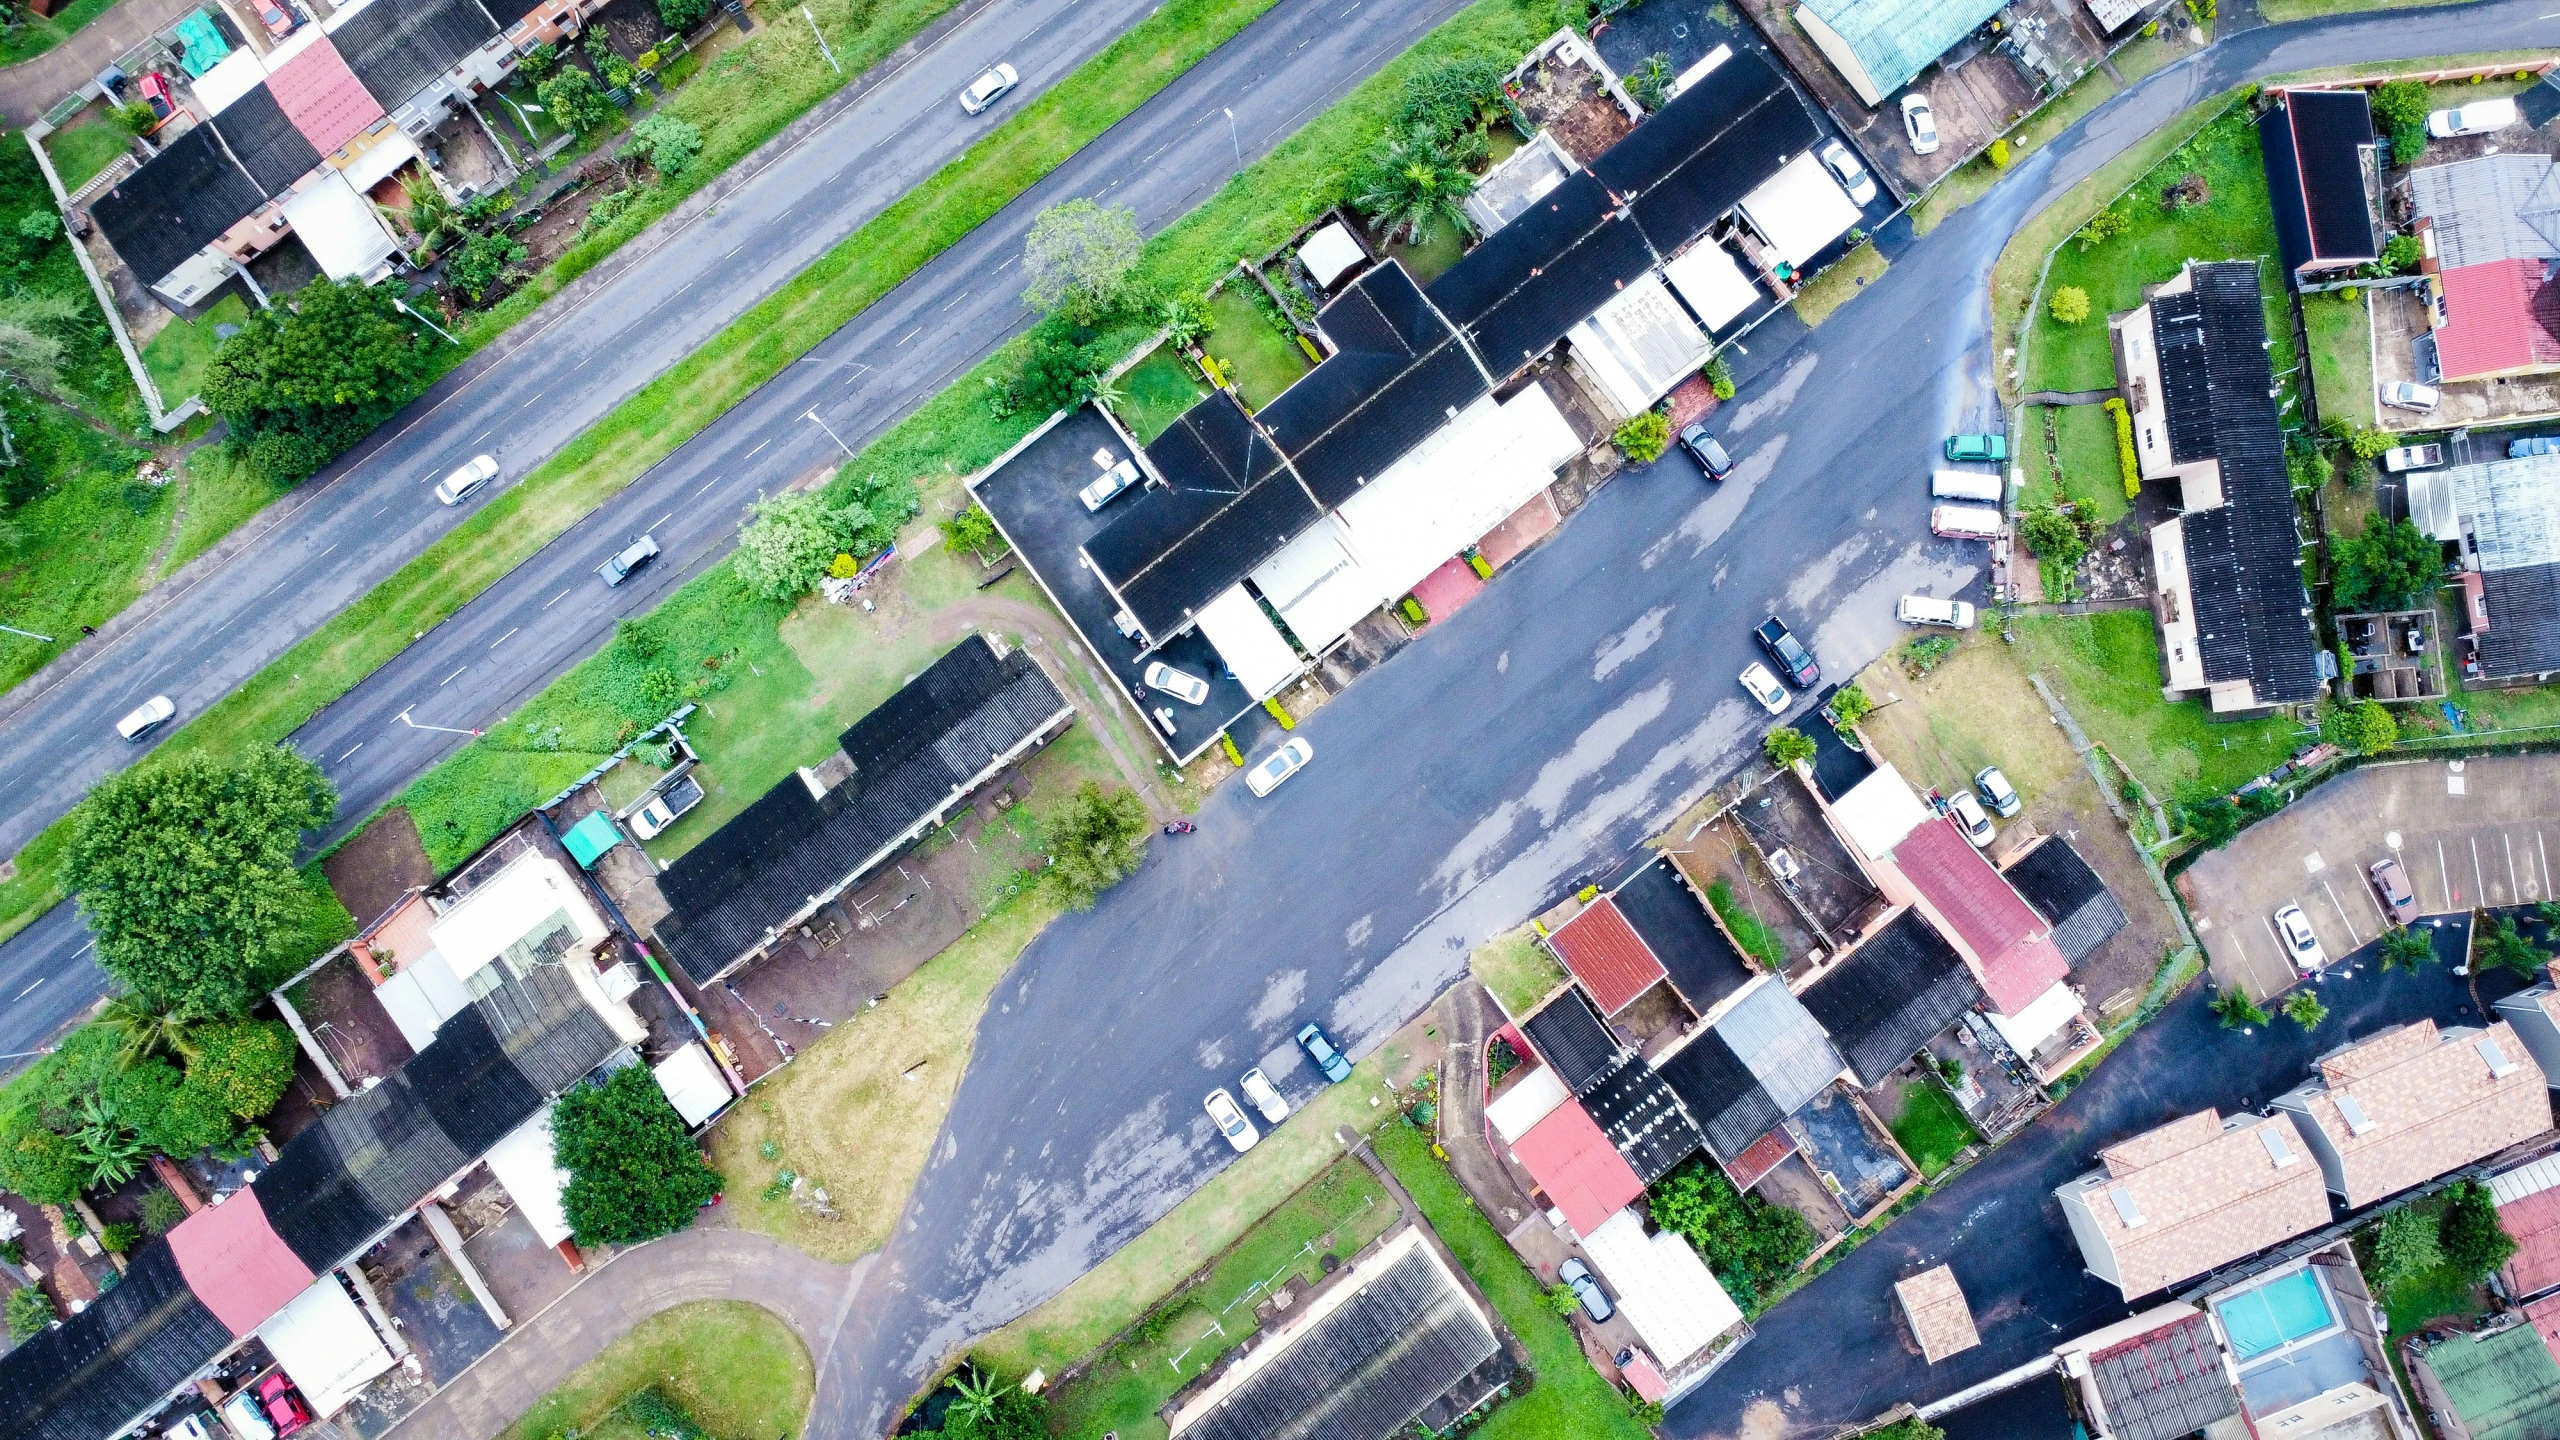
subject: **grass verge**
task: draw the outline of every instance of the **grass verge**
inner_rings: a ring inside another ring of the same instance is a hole
[[[1239,393],[1251,408],[1262,408],[1313,367],[1293,338],[1281,333],[1256,299],[1250,279],[1238,277],[1209,302],[1214,327],[1200,340],[1203,347],[1230,374]]]
[[[1492,994],[1508,1015],[1522,1017],[1566,980],[1565,972],[1526,924],[1485,944],[1470,955],[1470,967],[1475,977]]]
[[[784,1321],[756,1305],[739,1301],[704,1301],[678,1306],[645,1319],[566,1380],[504,1432],[503,1440],[545,1440],[565,1434],[588,1440],[641,1440],[648,1432],[620,1410],[634,1394],[654,1386],[714,1435],[757,1438],[797,1436],[814,1393],[814,1368],[804,1347]]]
[[[1902,1109],[1889,1126],[1895,1140],[1920,1168],[1923,1179],[1935,1180],[1963,1150],[1980,1138],[1955,1102],[1941,1086],[1924,1079],[1905,1083],[1902,1090]]]
[[[2162,665],[2153,618],[2146,609],[2077,616],[2030,616],[2015,621],[2022,664],[2056,684],[2077,723],[2131,769],[2155,795],[2174,795],[2185,785],[2200,785],[2222,794],[2284,759],[2299,743],[2294,725],[2284,720],[2212,722],[2202,701],[2167,703],[2160,692]]]
[[[21,8],[15,18],[20,24],[0,42],[0,66],[14,65],[51,50],[113,7],[118,0],[74,0],[48,16],[39,16]]]
[[[1866,285],[1886,272],[1890,265],[1872,243],[1859,246],[1809,281],[1799,292],[1795,305],[1798,316],[1809,327],[1817,327],[1835,311],[1858,296]]]

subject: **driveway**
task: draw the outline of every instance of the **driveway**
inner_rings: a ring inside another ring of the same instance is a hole
[[[0,118],[13,128],[23,128],[72,91],[94,79],[98,73],[151,34],[198,8],[204,0],[122,0],[50,51],[0,71]]]
[[[2339,957],[2379,937],[2386,920],[2366,877],[2369,865],[2386,857],[2398,858],[2425,915],[2461,914],[2478,908],[2529,905],[2555,897],[2550,852],[2560,848],[2560,757],[2492,756],[2459,761],[2419,760],[2365,766],[2329,783],[2195,862],[2177,879],[2220,984],[2241,986],[2261,1001],[2298,981],[2274,931],[2272,914],[2288,904],[2301,906],[2326,954]]]

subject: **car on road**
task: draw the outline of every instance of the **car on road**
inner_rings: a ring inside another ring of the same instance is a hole
[[[1754,661],[1743,669],[1738,677],[1742,686],[1770,715],[1784,715],[1792,699],[1790,693],[1763,664]]]
[[[1979,849],[1987,849],[1996,835],[1995,827],[1971,792],[1960,791],[1948,801],[1949,813],[1970,842]]]
[[[453,471],[435,487],[435,496],[443,504],[449,506],[459,503],[478,487],[496,476],[499,467],[493,457],[484,454],[475,457]]]
[[[1821,674],[1818,663],[1778,617],[1771,616],[1754,631],[1754,638],[1783,676],[1798,689],[1809,689],[1820,682]]]
[[[1578,1258],[1568,1258],[1558,1269],[1559,1282],[1570,1288],[1593,1321],[1605,1323],[1614,1313],[1614,1308],[1588,1267]]]
[[[596,572],[609,587],[617,586],[657,557],[660,551],[652,536],[644,535],[600,565]]]
[[[1284,1120],[1290,1112],[1290,1107],[1259,1066],[1245,1071],[1240,1078],[1240,1086],[1245,1096],[1260,1112],[1267,1122],[1276,1126]]]
[[[2002,818],[2014,817],[2022,807],[2021,798],[1997,766],[1988,766],[1974,774],[1973,784],[1982,801],[1995,814]]]
[[[1831,172],[1853,203],[1862,208],[1874,200],[1877,193],[1873,179],[1840,139],[1835,138],[1825,143],[1817,153],[1821,161]]]
[[[1220,1088],[1209,1093],[1204,1102],[1204,1107],[1226,1140],[1239,1153],[1249,1151],[1260,1139],[1259,1131],[1243,1113],[1227,1090]]]
[[[1720,482],[1729,476],[1733,468],[1733,462],[1729,454],[1703,425],[1693,424],[1681,430],[1678,438],[1681,446],[1700,467],[1709,479]]]
[[[2289,904],[2274,913],[2274,925],[2279,939],[2297,970],[2304,975],[2315,974],[2327,964],[2325,951],[2311,929],[2306,915],[2298,904]]]
[[[1935,152],[1939,144],[1933,109],[1926,94],[1915,91],[1904,95],[1899,104],[1907,135],[1915,155],[1925,156]]]
[[[1960,463],[1998,463],[2007,460],[2007,448],[2005,434],[1957,434],[1946,439],[1941,449],[1945,460]]]
[[[1295,1042],[1330,1083],[1339,1083],[1349,1078],[1352,1072],[1352,1063],[1321,1024],[1310,1021],[1295,1034]]]
[[[1256,797],[1266,796],[1305,766],[1312,759],[1312,746],[1302,737],[1294,737],[1246,772],[1246,782]]]
[[[1150,689],[1164,692],[1195,706],[1205,703],[1211,688],[1206,680],[1160,661],[1149,663],[1143,674],[1143,683]]]
[[[277,0],[258,0],[256,7],[261,22],[273,38],[280,39],[290,35],[301,23],[291,10]]]
[[[2444,447],[2440,442],[2396,447],[2384,452],[2381,459],[2384,470],[2393,473],[2440,467],[2445,463]]]
[[[654,838],[670,827],[676,820],[700,803],[705,796],[704,787],[690,774],[686,774],[660,792],[649,797],[630,817],[629,824],[635,836],[642,840]]]
[[[175,713],[174,703],[167,695],[156,695],[118,719],[115,727],[118,734],[127,741],[138,741],[170,719]]]
[[[2387,857],[2369,866],[2368,877],[2379,902],[2393,923],[2405,927],[2412,923],[2418,914],[2418,904],[2398,859]]]
[[[300,1395],[293,1389],[291,1380],[280,1370],[267,1375],[257,1384],[256,1391],[261,1406],[272,1423],[279,1438],[294,1435],[312,1423],[313,1417]]]
[[[2428,412],[2436,408],[2441,398],[2440,390],[2435,387],[2406,381],[2397,381],[2380,386],[2380,400],[2387,406],[2419,412]]]
[[[1106,504],[1134,484],[1138,477],[1138,470],[1133,460],[1123,460],[1108,470],[1096,480],[1079,491],[1079,498],[1089,512],[1097,512]]]
[[[1906,595],[1897,604],[1897,618],[1905,624],[1940,627],[1960,630],[1973,628],[1976,622],[1975,607],[1967,602],[1915,595]]]
[[[1019,77],[1013,66],[999,62],[979,75],[960,95],[960,105],[966,113],[974,116],[985,112],[1018,83]]]
[[[2458,107],[2431,112],[2426,119],[2427,134],[2435,139],[2489,133],[2517,123],[2520,117],[2517,104],[2511,97],[2477,101]]]

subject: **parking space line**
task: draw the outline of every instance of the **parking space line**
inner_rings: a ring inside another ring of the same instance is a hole
[[[2462,909],[2460,893],[2451,886],[2442,842],[2438,840],[2437,846],[2439,857],[2440,877],[2446,893],[2446,907],[2448,912]]]
[[[2540,859],[2543,876],[2543,888],[2547,896],[2553,894],[2553,890],[2547,853],[2543,840],[2542,832],[2537,828],[2535,839],[2537,855]]]
[[[2324,876],[2319,882],[2354,940],[2359,948],[2365,939],[2352,921],[2342,903],[2338,899]]]
[[[2526,895],[2519,882],[2515,866],[2511,835],[2502,830],[2501,839],[2505,849],[2508,866],[2510,873],[2511,890],[2513,898],[2520,903]]]
[[[2485,873],[2482,867],[2478,851],[2476,834],[2469,837],[2469,843],[2475,867],[2475,882],[2478,887],[2478,895],[2484,901],[2489,898],[2485,880]]]

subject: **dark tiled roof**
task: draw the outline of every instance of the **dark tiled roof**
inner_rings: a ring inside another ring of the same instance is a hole
[[[1704,233],[1710,225],[1783,167],[1788,158],[1817,146],[1822,132],[1810,112],[1764,55],[1748,52],[1734,56],[1680,95],[1594,164],[1597,175],[1616,190],[1640,190],[1632,212],[1649,241],[1666,258]],[[1640,148],[1637,143],[1666,122],[1673,125]],[[1642,162],[1621,165],[1621,151]]]
[[[1699,1129],[1670,1085],[1642,1057],[1631,1054],[1581,1096],[1581,1104],[1642,1182],[1649,1186],[1699,1149],[1702,1141]]]
[[[228,1329],[187,1288],[166,1242],[156,1241],[137,1254],[123,1278],[80,1314],[26,1341],[0,1359],[0,1436],[8,1440],[97,1440],[121,1431],[233,1342]]]
[[[1151,636],[1161,639],[1180,629],[1199,610],[1273,556],[1321,517],[1323,511],[1294,479],[1276,479],[1255,487],[1235,502],[1221,508],[1134,574],[1105,571],[1124,603]],[[1172,498],[1151,492],[1148,501]]]
[[[2204,297],[2196,289],[2157,297],[2152,304],[2163,391],[2164,420],[2168,430],[2173,461],[2183,464],[2210,457],[2215,453],[2210,368],[2203,315]]]
[[[328,37],[353,72],[386,108],[395,110],[432,84],[443,72],[499,34],[476,0],[374,0],[331,30]]]
[[[1631,218],[1623,213],[1605,185],[1586,171],[1577,171],[1525,212],[1502,227],[1431,284],[1429,294],[1449,318],[1468,332],[1488,369],[1498,376],[1515,372],[1557,344],[1567,331],[1661,261]]]
[[[1127,502],[1118,518],[1084,543],[1084,553],[1150,636],[1162,640],[1181,628],[1193,614],[1319,519],[1321,510],[1283,459],[1280,450],[1227,392],[1217,392],[1198,402],[1144,450],[1162,485],[1151,485]]]
[[[1705,908],[1667,856],[1643,867],[1613,894],[1614,904],[1668,972],[1672,982],[1693,1009],[1703,1013],[1747,982],[1753,972],[1739,953],[1710,920]]]
[[[89,203],[92,217],[129,268],[146,286],[157,282],[266,201],[266,196],[224,149],[213,126],[199,125],[174,141],[137,172]]]
[[[1710,1029],[1667,1057],[1655,1068],[1684,1104],[1701,1133],[1705,1144],[1721,1165],[1735,1159],[1787,1117],[1722,1036]]]
[[[1959,954],[1912,908],[1858,946],[1835,970],[1807,989],[1801,998],[1863,1083],[1873,1087],[1984,996]]]
[[[2130,923],[2125,912],[2096,873],[2064,837],[2049,837],[2012,863],[2006,872],[2013,885],[2053,925],[2052,939],[2074,967]]]
[[[1525,1036],[1569,1090],[1578,1093],[1605,1076],[1615,1064],[1623,1049],[1578,988],[1570,987],[1521,1024]]]
[[[999,657],[991,642],[979,635],[954,648],[842,737],[844,752],[857,762],[853,774],[816,803],[820,818],[811,826],[801,802],[776,798],[776,792],[807,791],[796,774],[661,873],[660,887],[672,910],[657,926],[658,939],[697,982],[708,983],[765,940],[768,932],[814,896],[847,882],[909,831],[947,805],[996,758],[1039,733],[1070,707],[1036,662],[1020,649]],[[784,823],[778,834],[761,828],[777,818]]]
[[[237,99],[212,122],[231,152],[262,189],[271,195],[282,194],[319,163],[319,153],[281,108],[267,86],[262,84]]]
[[[2315,261],[2368,260],[2379,254],[2373,216],[2366,194],[2363,150],[2374,142],[2369,100],[2364,90],[2288,92],[2283,104],[2259,117],[2259,140],[2273,204],[2280,252],[2287,268],[2296,270]]]
[[[549,0],[482,0],[488,11],[501,27],[511,28],[542,7]]]
[[[1399,263],[1374,266],[1320,312],[1318,325],[1337,351],[1267,406],[1258,417],[1324,507],[1340,505],[1491,386],[1471,353]]]
[[[1815,784],[1827,801],[1837,803],[1878,768],[1869,753],[1849,747],[1834,727],[1817,716],[1800,731],[1814,741],[1816,748],[1812,763]],[[1834,685],[1823,697],[1826,703],[1839,687]]]
[[[2091,1356],[2091,1379],[2105,1407],[2114,1434],[2125,1440],[2179,1440],[2240,1412],[2239,1396],[2230,1381],[2207,1317],[2196,1313],[2149,1334]]]
[[[2483,573],[2481,579],[2490,628],[2478,638],[2484,675],[2495,679],[2560,670],[2560,563],[2543,563]]]
[[[1187,1440],[1274,1440],[1278,1437],[1385,1437],[1399,1432],[1431,1403],[1498,1353],[1500,1344],[1472,1299],[1453,1282],[1429,1249],[1415,1249],[1361,1284],[1356,1295],[1282,1342],[1287,1346],[1184,1432]]]

